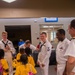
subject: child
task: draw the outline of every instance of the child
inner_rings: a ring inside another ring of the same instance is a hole
[[[31,54],[31,50],[28,46],[26,49],[25,47],[25,52],[27,55],[28,59],[28,63],[33,64],[31,65],[35,66],[35,63],[33,57],[29,54]]]
[[[21,55],[25,53],[25,52],[24,48],[21,48],[19,53],[17,54],[16,59],[13,60],[13,68],[16,69],[18,65],[19,66],[21,64],[20,59]]]
[[[21,55],[20,59],[22,63],[21,65],[17,67],[15,75],[29,75],[30,72],[34,73],[32,74],[35,75],[37,73],[35,69],[32,65],[28,63],[28,58],[26,54],[22,54],[24,55]]]
[[[25,53],[25,52],[24,48],[21,48],[19,53],[17,54],[16,58],[19,63],[20,60],[20,56]]]
[[[7,62],[4,58],[4,50],[2,49],[0,49],[0,75],[8,75],[8,72],[9,70]],[[2,67],[2,68],[1,69],[1,67]],[[2,69],[4,70],[1,70]]]

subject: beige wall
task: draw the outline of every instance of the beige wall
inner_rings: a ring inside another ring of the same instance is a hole
[[[5,30],[5,25],[31,25],[31,31],[32,43],[35,45],[37,45],[38,41],[36,39],[39,35],[39,25],[44,24],[62,24],[65,26],[63,27],[67,32],[67,28],[70,22],[73,18],[70,17],[75,17],[75,0],[17,0],[15,4],[15,2],[10,4],[6,3],[4,3],[0,1],[0,19],[1,17],[0,22],[0,40],[1,38],[1,32]],[[54,23],[46,23],[44,22],[44,18],[38,18],[40,17],[63,17],[58,19],[60,20],[59,21]],[[70,38],[69,33],[68,35],[68,31],[66,35],[69,39]],[[37,22],[33,21],[36,20],[37,20]],[[24,1],[23,3],[20,1]],[[64,17],[68,17],[66,18],[62,18]],[[3,19],[1,18],[5,18],[7,19]],[[13,18],[13,19],[10,19],[11,18]],[[8,18],[9,18],[8,20],[7,17]],[[15,20],[14,18],[16,18]]]
[[[11,8],[13,9],[7,8],[6,9],[4,8],[2,9],[0,9],[0,18],[19,18],[32,17],[74,17],[75,15],[75,10],[71,9],[66,9],[68,10],[64,9],[62,10],[60,9],[54,10],[50,9],[52,10],[48,9],[17,9]]]
[[[17,25],[15,26],[20,25],[31,25],[31,39],[33,44],[36,45],[37,45],[38,41],[37,42],[37,38],[39,35],[39,26],[37,22],[36,24],[34,20],[37,20],[39,18],[32,19],[34,18],[26,18],[28,19],[24,18],[26,19],[0,19],[0,40],[2,38],[1,35],[2,31],[6,30],[5,29],[5,26],[10,26]],[[14,31],[13,30],[13,32],[14,32]]]
[[[56,24],[54,25],[58,24],[56,25],[61,24],[59,25],[63,24],[63,28],[65,29],[66,33],[66,37],[69,38],[70,38],[70,36],[67,31],[68,25],[69,25],[71,20],[75,18],[58,18],[58,22],[52,22],[54,23],[50,22],[47,22],[49,23],[44,22],[44,18],[25,18],[23,19],[0,19],[0,40],[1,38],[1,32],[5,30],[5,26],[19,25],[31,25],[31,39],[33,44],[36,45],[38,44],[37,36],[38,38],[40,31],[40,26],[38,25],[45,25],[49,24],[47,25]]]
[[[75,0],[17,0],[17,1],[10,4],[2,2],[2,4],[0,0],[0,18],[21,18],[25,17],[23,18],[28,17],[75,17]]]

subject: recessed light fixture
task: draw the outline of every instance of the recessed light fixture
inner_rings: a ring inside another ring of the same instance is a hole
[[[8,3],[11,3],[17,0],[2,0]]]

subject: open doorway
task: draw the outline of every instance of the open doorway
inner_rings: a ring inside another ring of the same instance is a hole
[[[5,26],[5,29],[8,33],[8,39],[12,41],[16,49],[18,48],[18,45],[19,39],[23,39],[24,41],[28,39],[31,41],[31,26],[29,25],[15,25],[11,26]]]

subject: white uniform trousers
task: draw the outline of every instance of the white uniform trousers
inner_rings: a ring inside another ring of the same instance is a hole
[[[48,72],[49,66],[49,62],[48,60],[43,68],[41,68],[41,71],[42,75],[49,75]]]
[[[6,52],[5,51],[5,56],[3,57],[7,60],[9,67],[9,75],[12,75],[13,71],[12,62],[12,55],[10,51]]]
[[[57,64],[57,75],[63,75],[64,71],[65,71],[66,63],[62,64]]]

